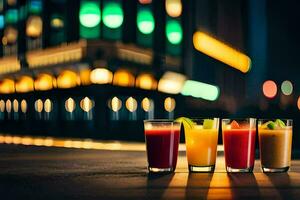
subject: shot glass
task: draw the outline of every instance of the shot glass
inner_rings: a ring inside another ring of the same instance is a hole
[[[261,166],[263,172],[286,172],[289,170],[291,163],[292,137],[292,123],[293,123],[291,119],[275,119],[277,120],[269,119],[259,119],[258,122],[258,127],[259,143]]]
[[[255,148],[256,126],[256,119],[252,118],[247,118],[243,119],[222,119],[222,130],[224,149],[225,163],[227,172],[251,172],[253,171],[255,156]]]
[[[148,169],[150,173],[152,172],[156,173],[157,172],[171,172],[175,171],[177,162],[179,142],[180,140],[180,132],[181,122],[175,122],[171,120],[145,120],[144,123],[145,137],[147,153],[148,163]]]
[[[188,164],[188,168],[190,172],[214,172],[216,159],[218,139],[219,122],[219,118],[208,118],[204,119],[191,119],[194,124],[193,126],[185,126],[185,132],[186,152]]]

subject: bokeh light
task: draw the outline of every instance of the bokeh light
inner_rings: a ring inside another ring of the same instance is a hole
[[[284,95],[291,95],[293,91],[293,84],[290,82],[292,81],[286,80],[282,82],[281,86],[281,90]]]
[[[96,26],[100,23],[101,19],[101,15],[100,6],[98,3],[90,1],[91,2],[83,2],[81,5],[79,13],[79,18],[80,24],[86,27],[91,28],[95,27]]]
[[[152,0],[139,0],[139,3],[144,4],[148,4],[152,3]]]
[[[167,14],[171,17],[179,17],[181,15],[182,11],[182,5],[181,0],[166,0],[165,3],[166,10]]]
[[[122,105],[122,101],[117,97],[113,97],[110,102],[110,103],[109,107],[115,112],[117,112],[121,109]]]
[[[137,26],[139,31],[144,34],[150,34],[154,31],[155,25],[155,21],[152,13],[151,10],[147,9],[142,9],[138,11],[137,18]]]
[[[268,98],[274,98],[276,96],[277,92],[277,86],[275,82],[271,80],[268,80],[264,82],[263,86],[262,90],[263,88],[263,94]]]
[[[43,26],[43,22],[40,16],[30,16],[27,21],[26,26],[26,35],[30,37],[39,37],[42,33]]]
[[[149,90],[155,90],[157,87],[157,82],[153,75],[148,73],[143,73],[139,75],[136,79],[136,87],[138,87],[142,89]]]
[[[68,98],[65,102],[65,108],[67,112],[71,113],[75,110],[76,106],[76,104],[73,98],[69,97],[71,98]]]
[[[200,98],[211,101],[216,101],[219,96],[219,88],[216,86],[205,83],[200,82],[191,80],[187,80],[184,85],[182,90],[181,94],[187,96],[192,96],[196,98]]]
[[[168,97],[167,97],[164,102],[164,107],[167,112],[170,112],[174,111],[174,110],[176,106],[176,102],[174,98]]]
[[[180,22],[177,20],[175,20],[171,19],[173,20],[168,20],[166,24],[166,36],[168,40],[171,44],[176,45],[180,44],[182,40],[182,28]]]
[[[97,84],[108,84],[112,82],[113,76],[112,72],[105,68],[97,68],[93,70],[92,71],[90,75],[90,79],[92,83]]]
[[[129,71],[124,69],[120,69],[116,71],[113,78],[113,84],[118,86],[127,87],[133,87],[135,83],[135,78],[133,74]]]
[[[122,25],[124,16],[123,15],[123,11],[120,3],[114,2],[110,2],[104,5],[103,14],[103,21],[104,25],[112,29],[114,29],[118,28]]]
[[[137,102],[135,98],[131,97],[130,97],[126,100],[125,104],[127,109],[131,112],[135,112],[137,108]]]
[[[300,95],[298,98],[297,104],[299,111],[300,109]]]

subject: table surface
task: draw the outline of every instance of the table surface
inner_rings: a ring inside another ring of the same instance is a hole
[[[147,173],[146,162],[146,155],[144,151],[118,151],[96,150],[21,146],[9,145],[0,145],[0,192],[3,199],[106,199],[156,199],[160,198],[169,199],[235,199],[239,198],[246,199],[300,199],[300,160],[293,160],[291,170],[287,173],[265,174],[260,171],[259,165],[259,161],[256,160],[254,173],[243,173],[229,174],[225,172],[224,163],[224,158],[219,151],[218,155],[215,173],[200,173],[194,174],[188,173],[185,152],[180,152],[177,168],[175,173],[162,176],[152,176]]]

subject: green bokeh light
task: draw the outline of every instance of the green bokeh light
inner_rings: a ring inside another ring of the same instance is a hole
[[[168,20],[166,26],[166,36],[168,40],[171,44],[178,45],[182,40],[182,30],[180,22],[177,20]]]
[[[293,86],[291,82],[287,80],[286,80],[282,82],[281,86],[281,90],[284,95],[291,95],[293,91]]]
[[[101,12],[99,6],[100,5],[95,2],[82,2],[81,5],[79,13],[79,18],[80,24],[86,27],[91,28],[95,27],[96,26],[100,23],[101,17]]]
[[[181,92],[182,95],[188,96],[192,96],[196,98],[200,98],[211,101],[216,101],[219,96],[220,91],[218,87],[216,86],[205,83],[200,82],[191,80],[187,80],[185,83]]]
[[[114,29],[118,28],[122,25],[124,16],[123,15],[123,11],[120,4],[121,3],[111,2],[104,5],[103,14],[103,21],[104,25],[112,29]]]
[[[155,23],[153,15],[151,11],[149,10],[144,10],[146,9],[138,11],[137,18],[137,26],[139,31],[144,34],[151,34],[153,31],[155,27]]]

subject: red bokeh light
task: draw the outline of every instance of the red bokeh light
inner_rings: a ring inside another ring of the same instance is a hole
[[[139,0],[139,3],[144,4],[148,4],[152,3],[152,0]]]
[[[268,98],[274,98],[276,96],[277,92],[277,86],[275,82],[271,80],[267,80],[269,81],[265,81],[263,85],[263,94]]]

